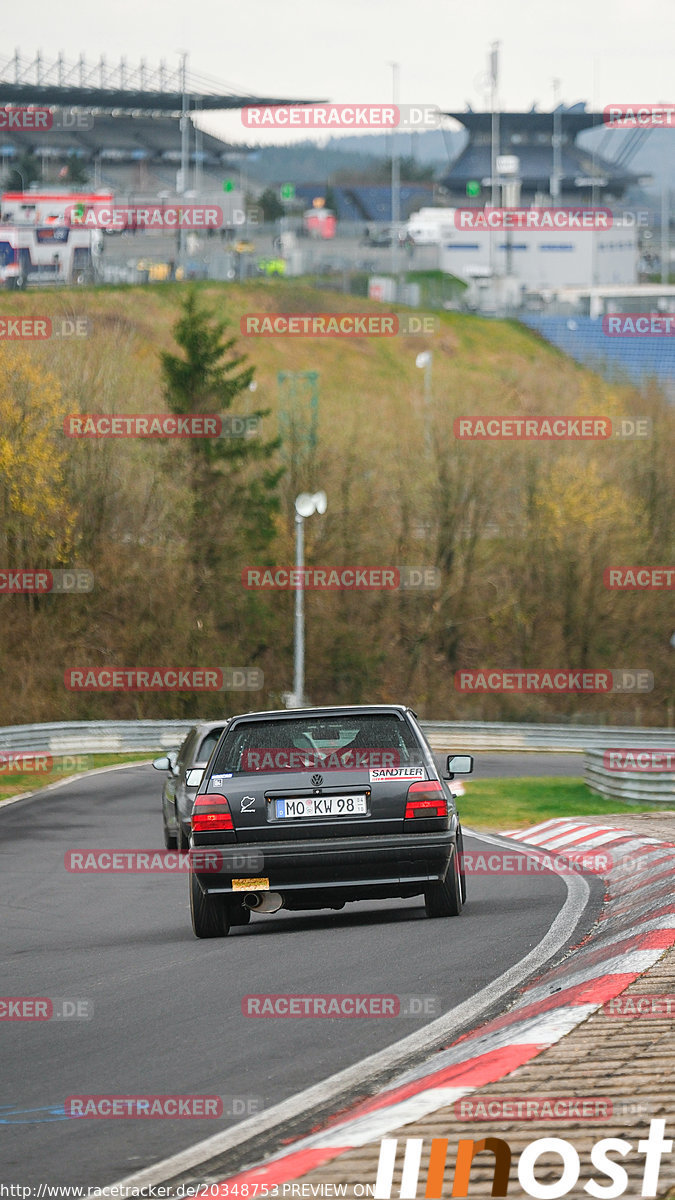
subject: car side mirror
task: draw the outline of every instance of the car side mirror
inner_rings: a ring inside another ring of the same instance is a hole
[[[469,774],[473,772],[473,757],[469,755],[448,755],[446,763],[446,778],[453,779],[456,774]]]
[[[153,768],[160,771],[166,771],[171,769],[171,763],[168,755],[157,757],[152,763]]]
[[[204,774],[204,770],[200,768],[193,768],[188,771],[186,775],[186,786],[189,788],[197,788],[201,784]]]

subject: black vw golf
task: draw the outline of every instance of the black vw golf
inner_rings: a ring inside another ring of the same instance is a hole
[[[402,705],[321,708],[244,714],[229,719],[200,781],[192,812],[190,894],[193,930],[201,938],[226,936],[232,925],[246,924],[252,912],[343,907],[347,901],[423,895],[428,917],[458,916],[465,898],[465,883],[461,869],[462,833],[449,779],[472,771],[473,761],[469,755],[448,756],[446,776],[442,779],[414,713]]]

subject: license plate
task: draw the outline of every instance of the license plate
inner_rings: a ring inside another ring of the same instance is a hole
[[[275,819],[330,817],[347,817],[357,815],[363,815],[367,813],[367,801],[364,795],[347,795],[345,796],[324,796],[275,799]]]
[[[232,879],[232,888],[236,891],[247,891],[270,890],[269,878],[262,877],[260,878],[246,878]]]

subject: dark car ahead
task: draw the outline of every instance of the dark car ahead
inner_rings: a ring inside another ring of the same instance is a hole
[[[197,789],[196,783],[188,783],[188,773],[195,768],[205,768],[226,724],[225,719],[218,722],[204,722],[194,725],[189,731],[178,751],[172,751],[154,760],[153,767],[167,772],[162,795],[162,813],[165,847],[187,852],[189,845],[191,812]]]
[[[347,901],[423,895],[429,917],[458,916],[466,894],[460,867],[462,835],[454,798],[447,781],[456,773],[470,773],[474,764],[470,756],[448,757],[447,779],[440,778],[429,746],[412,711],[404,706],[385,705],[252,713],[231,718],[201,780],[192,813],[190,893],[193,930],[199,938],[227,936],[231,925],[247,923],[251,910],[342,908]]]

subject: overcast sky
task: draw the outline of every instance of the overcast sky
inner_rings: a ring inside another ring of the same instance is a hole
[[[337,102],[382,102],[392,99],[391,61],[400,63],[400,102],[436,104],[444,109],[487,108],[486,74],[489,43],[501,41],[500,104],[503,109],[528,109],[535,100],[543,110],[552,107],[554,77],[560,78],[563,102],[587,101],[593,108],[616,102],[658,103],[675,101],[673,62],[675,19],[674,0],[653,0],[643,9],[632,0],[566,0],[558,5],[550,0],[244,0],[241,4],[228,0],[116,0],[115,5],[32,0],[6,8],[3,61],[18,47],[25,57],[41,50],[47,60],[62,50],[69,61],[83,54],[94,61],[104,52],[110,64],[124,55],[130,67],[144,57],[151,68],[162,59],[175,66],[179,49],[188,51],[191,72],[208,75],[245,92],[300,98],[328,98]],[[238,114],[210,116],[203,125],[228,140],[253,140]],[[277,132],[255,137],[261,141],[284,141]]]

